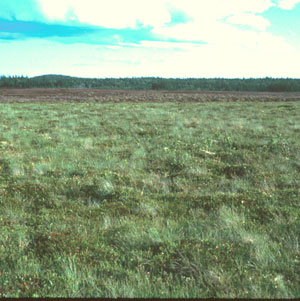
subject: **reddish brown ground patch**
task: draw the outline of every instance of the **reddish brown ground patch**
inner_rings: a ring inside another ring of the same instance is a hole
[[[280,93],[258,92],[219,92],[197,91],[160,91],[144,90],[140,91],[130,90],[107,90],[85,89],[0,89],[0,102],[4,103],[27,102],[61,102],[65,101],[70,102],[146,102],[199,102],[222,101],[300,101],[300,93]]]

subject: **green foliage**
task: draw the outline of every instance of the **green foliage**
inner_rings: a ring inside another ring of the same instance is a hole
[[[210,79],[202,78],[196,78],[180,79],[147,77],[139,78],[108,78],[104,79],[90,78],[82,78],[59,75],[44,75],[30,78],[21,76],[0,77],[0,88],[70,88],[113,89],[136,90],[179,90],[184,91],[188,90],[201,91],[246,91],[269,92],[300,92],[300,80],[289,78],[258,78],[236,79],[214,78]]]
[[[299,131],[299,103],[225,102],[221,103],[133,103],[111,104],[84,103],[2,104],[0,112],[0,260],[0,297],[106,297],[224,298],[296,298],[300,296],[299,201],[300,197],[299,156],[300,152]]]

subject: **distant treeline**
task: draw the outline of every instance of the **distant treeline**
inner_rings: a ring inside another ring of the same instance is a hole
[[[44,75],[30,78],[22,76],[18,76],[0,77],[0,88],[79,88],[102,89],[115,89],[138,90],[184,90],[207,91],[237,91],[294,92],[300,92],[300,79],[268,78],[232,79],[214,78],[210,79],[202,78],[175,79],[169,78],[144,77],[140,78],[107,78],[103,79],[91,78],[82,78],[58,75]]]

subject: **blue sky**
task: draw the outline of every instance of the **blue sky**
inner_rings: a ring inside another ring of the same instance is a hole
[[[148,76],[171,77],[224,77],[228,78],[247,77],[289,77],[300,78],[299,62],[300,58],[300,0],[143,0],[0,0],[0,75],[23,75],[32,76],[44,74],[60,74],[84,77],[131,77]]]

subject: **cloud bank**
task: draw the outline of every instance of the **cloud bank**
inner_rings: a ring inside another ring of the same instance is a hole
[[[41,67],[31,68],[32,74],[43,73],[59,73],[100,77],[111,76],[151,76],[182,77],[242,77],[281,76],[300,77],[300,71],[295,70],[295,62],[300,60],[300,44],[290,42],[287,35],[273,33],[274,19],[269,18],[270,12],[291,12],[300,7],[300,0],[157,0],[108,0],[0,0],[0,53],[3,58],[11,56],[11,46],[15,47],[15,55],[19,55],[27,49],[29,57],[33,57],[33,52]],[[50,66],[49,59],[43,60],[42,54],[53,52],[58,53]],[[25,71],[28,66],[20,59],[15,69]],[[84,51],[85,57],[81,57],[78,51]],[[29,50],[33,44],[37,51]],[[297,32],[293,32],[293,37],[297,36]],[[7,68],[13,69],[7,63]],[[6,59],[1,65],[5,66]],[[279,24],[278,17],[275,21]]]

